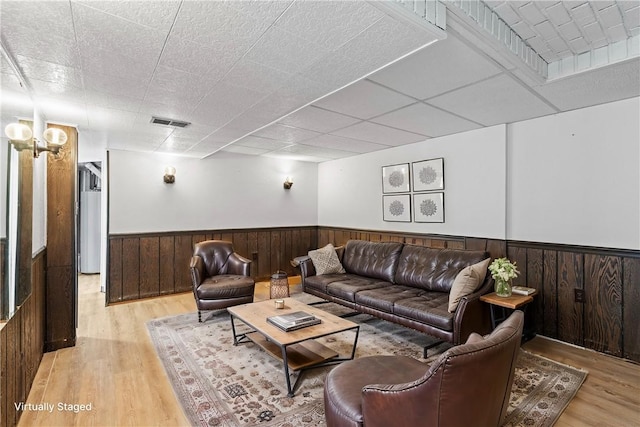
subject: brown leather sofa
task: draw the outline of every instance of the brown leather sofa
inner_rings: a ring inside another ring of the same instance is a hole
[[[311,257],[305,256],[295,258],[300,268],[302,285],[305,292],[351,308],[428,334],[455,345],[463,343],[472,332],[487,334],[491,329],[489,307],[478,299],[481,295],[491,292],[493,288],[493,280],[488,273],[478,289],[460,300],[456,310],[452,313],[448,312],[449,294],[456,276],[464,268],[489,258],[489,254],[483,251],[436,249],[394,242],[373,242],[358,240],[349,240],[338,254],[346,273],[317,275]]]
[[[210,240],[197,243],[194,247],[194,252],[190,262],[190,270],[192,279],[193,291],[198,311],[198,320],[202,323],[201,310],[217,310],[236,305],[253,302],[255,286],[255,282],[250,273],[251,261],[235,253],[231,242],[218,240]]]
[[[407,356],[375,356],[361,358],[346,362],[333,369],[326,378],[324,388],[325,417],[328,427],[384,427],[447,426],[456,427],[501,425],[507,412],[516,363],[521,341],[524,318],[522,311],[515,311],[511,316],[497,327],[487,338],[473,333],[465,344],[453,347],[438,357],[430,366]]]

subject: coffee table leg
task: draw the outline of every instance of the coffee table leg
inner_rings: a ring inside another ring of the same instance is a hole
[[[356,348],[358,340],[359,334],[359,325],[356,329],[354,342],[353,345],[351,354],[350,359],[353,360],[355,356]]]
[[[286,348],[286,346],[281,347],[282,351],[282,355],[284,371],[285,376],[287,385],[288,397],[293,397],[294,395],[292,387],[289,373],[288,360]]]

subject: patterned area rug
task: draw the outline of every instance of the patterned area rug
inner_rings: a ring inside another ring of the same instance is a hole
[[[330,367],[306,370],[293,398],[288,398],[282,364],[251,342],[234,346],[229,315],[222,312],[210,317],[205,323],[198,323],[197,312],[149,321],[147,326],[156,349],[187,417],[194,426],[278,426],[283,427],[324,426],[323,397],[323,380]],[[551,426],[571,400],[586,377],[586,372],[526,352],[521,350],[512,391],[511,403],[505,426]],[[428,336],[367,315],[358,315],[350,318],[361,325],[356,357],[380,354],[401,354],[421,359],[422,348],[434,340]],[[344,355],[349,354],[354,332],[345,332],[322,339],[324,343]],[[448,347],[446,343],[430,351],[429,362]],[[346,309],[333,304],[319,305],[337,314]]]

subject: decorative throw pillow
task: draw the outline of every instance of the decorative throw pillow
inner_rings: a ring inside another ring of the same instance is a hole
[[[346,273],[338,257],[335,249],[333,245],[329,243],[325,247],[308,252],[308,256],[310,257],[316,271],[316,275],[330,274],[335,273]]]
[[[451,314],[456,310],[460,300],[464,297],[474,292],[484,281],[487,271],[489,263],[491,259],[488,258],[478,263],[462,269],[455,279],[450,292],[448,310]]]

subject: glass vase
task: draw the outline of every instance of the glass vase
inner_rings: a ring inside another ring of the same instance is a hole
[[[512,285],[510,279],[509,281],[505,281],[500,279],[496,279],[495,282],[495,291],[497,296],[504,297],[510,297],[512,294]]]

